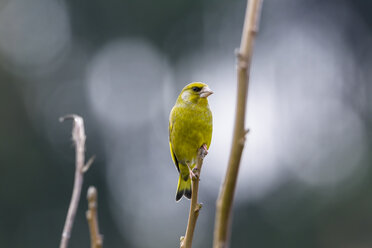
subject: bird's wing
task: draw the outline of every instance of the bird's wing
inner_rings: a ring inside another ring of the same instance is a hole
[[[172,158],[173,161],[178,171],[179,172],[180,172],[179,165],[178,161],[172,147],[171,137],[173,124],[172,125],[172,121],[170,118],[169,123],[169,141],[170,151]]]

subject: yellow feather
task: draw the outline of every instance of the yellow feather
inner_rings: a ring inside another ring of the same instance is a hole
[[[198,149],[205,144],[209,150],[209,147],[211,142],[212,132],[212,114],[209,107],[207,97],[213,93],[206,84],[198,82],[185,86],[178,97],[175,105],[171,111],[169,121],[169,134],[170,150],[173,161],[180,174],[179,181],[177,189],[176,200],[179,200],[184,194],[187,198],[191,198],[191,181],[189,175],[189,168],[187,167],[193,168],[196,162]]]

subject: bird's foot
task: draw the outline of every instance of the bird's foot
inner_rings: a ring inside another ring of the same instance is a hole
[[[208,153],[208,149],[206,144],[203,144],[202,147],[204,150],[205,155],[209,154]]]
[[[195,178],[199,178],[199,169],[196,167],[195,166],[192,170],[193,175],[194,173]]]
[[[196,175],[193,171],[193,170],[190,169],[189,172],[191,179],[194,180],[198,177]]]
[[[189,170],[190,174],[191,180],[194,181],[199,179],[199,171],[196,167],[191,170]]]
[[[195,166],[192,170],[191,167],[187,164],[189,170],[190,178],[193,180],[195,180],[199,177],[198,170]]]
[[[203,144],[199,150],[199,155],[203,160],[204,158],[208,153],[207,145],[205,144]]]

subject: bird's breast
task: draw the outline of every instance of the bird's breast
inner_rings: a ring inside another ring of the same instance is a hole
[[[194,163],[197,156],[197,151],[203,144],[207,144],[207,147],[209,147],[211,141],[212,129],[212,115],[209,108],[201,108],[179,107],[175,112],[176,115],[171,136],[171,140],[174,147],[174,151],[179,162],[183,163]]]

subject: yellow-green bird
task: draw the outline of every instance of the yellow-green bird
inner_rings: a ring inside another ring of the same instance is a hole
[[[169,136],[170,152],[174,163],[179,173],[179,177],[176,196],[176,201],[179,201],[183,195],[190,199],[192,194],[190,173],[195,166],[199,148],[203,147],[207,151],[210,145],[212,136],[212,114],[208,104],[207,97],[213,93],[206,83],[194,82],[185,86],[178,97],[176,102],[170,113],[169,122]]]

